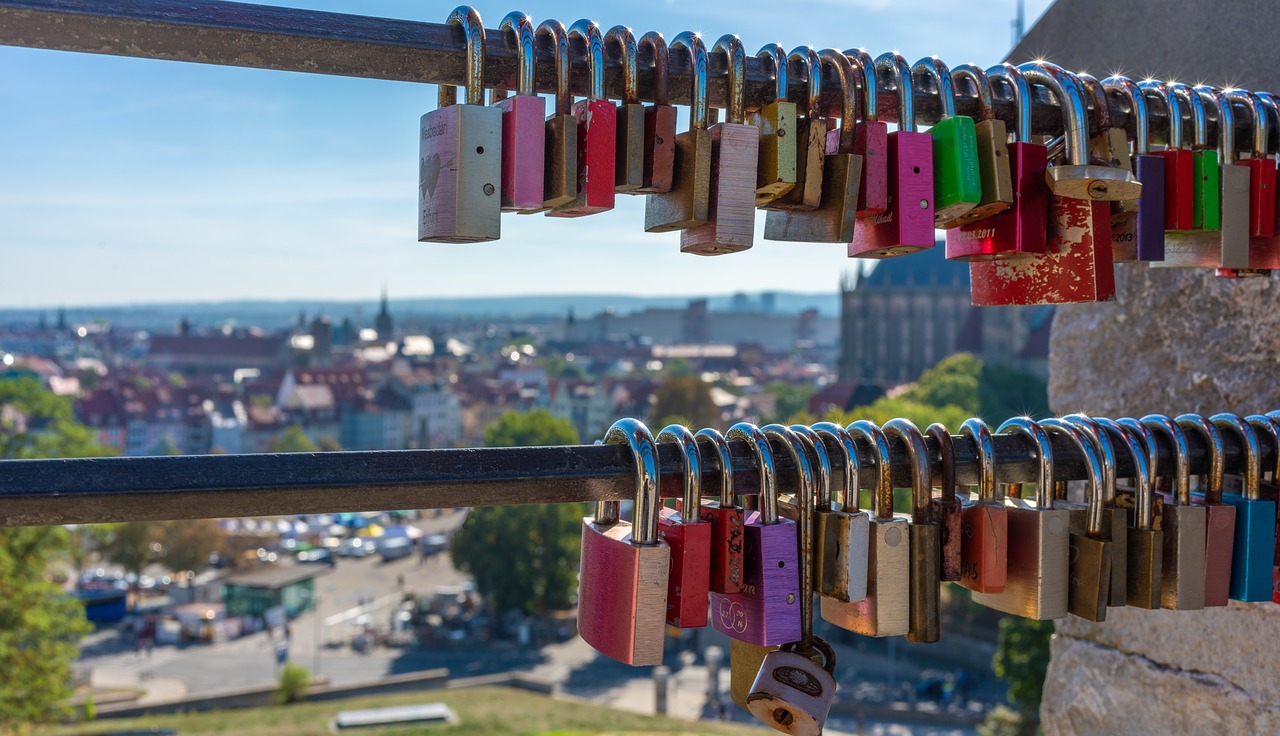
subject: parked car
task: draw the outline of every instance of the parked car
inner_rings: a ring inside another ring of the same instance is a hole
[[[424,537],[421,542],[422,546],[422,554],[429,556],[443,551],[449,546],[449,536],[442,534],[435,534]]]
[[[414,542],[406,536],[379,540],[378,549],[384,562],[390,561],[408,556],[414,551]]]
[[[377,550],[377,544],[370,538],[357,537],[344,540],[337,549],[337,555],[346,557],[362,558],[374,554]]]
[[[336,563],[336,559],[330,550],[321,548],[304,551],[298,554],[296,559],[300,563],[319,563],[332,565]]]

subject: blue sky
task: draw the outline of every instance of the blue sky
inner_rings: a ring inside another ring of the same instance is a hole
[[[704,294],[765,290],[834,291],[843,270],[853,267],[840,245],[778,243],[761,240],[762,216],[752,251],[708,259],[678,253],[678,236],[643,233],[643,197],[619,196],[616,211],[574,220],[504,215],[502,241],[487,244],[443,245],[416,243],[417,129],[419,116],[435,106],[434,86],[3,47],[0,51],[0,306],[19,307],[240,299],[369,299],[385,284],[394,297],[575,293]],[[778,13],[778,4],[747,0],[729,3],[526,0],[518,6],[536,20],[590,17],[605,28],[623,22],[639,33],[656,28],[669,38],[688,28],[713,39],[726,32],[738,33],[750,53],[765,43],[898,50],[910,61],[934,53],[949,63],[992,65],[1008,51],[1015,0],[810,0],[814,14]],[[396,18],[443,21],[454,3],[316,0],[277,5]],[[481,1],[474,4],[490,28],[516,4]],[[1028,27],[1051,2],[1027,0]]]

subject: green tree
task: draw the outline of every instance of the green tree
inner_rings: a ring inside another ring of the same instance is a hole
[[[0,633],[0,732],[26,725],[51,723],[64,714],[63,702],[71,695],[71,662],[77,653],[79,639],[92,629],[84,616],[82,605],[47,578],[50,567],[64,560],[69,550],[68,535],[62,527],[50,527],[19,527],[0,529]]]
[[[953,431],[957,431],[964,420],[974,414],[954,405],[938,406],[921,403],[910,399],[905,396],[890,398],[885,396],[867,406],[857,407],[847,412],[831,411],[823,419],[844,424],[861,419],[869,420],[880,426],[891,419],[899,417],[909,419],[923,430],[931,423],[940,422]]]
[[[137,576],[152,558],[154,551],[153,547],[156,543],[156,525],[151,522],[123,522],[114,524],[106,525],[105,540],[101,547],[101,553],[106,560],[120,566],[127,573]]]
[[[651,424],[656,427],[676,421],[695,429],[703,427],[715,427],[721,425],[721,413],[711,397],[710,386],[697,375],[672,375],[665,380],[655,389],[654,402],[650,412]]]
[[[1050,415],[1046,384],[1035,376],[1003,365],[983,365],[979,391],[981,411],[984,416],[994,421],[1000,421],[1015,416],[1045,417]]]
[[[162,522],[157,525],[155,537],[161,548],[162,559],[168,569],[176,573],[198,572],[207,566],[210,555],[222,548],[226,535],[225,530],[214,521],[207,519],[175,520]]]
[[[75,420],[71,399],[48,392],[34,377],[24,376],[17,378],[0,378],[0,457],[16,459],[88,457],[115,455],[114,451],[97,443],[91,430]],[[3,409],[10,406],[12,412],[6,415]]]
[[[815,391],[814,385],[806,384],[793,384],[782,381],[773,381],[764,385],[763,392],[775,396],[775,407],[773,413],[763,420],[767,423],[796,423],[796,419],[807,412],[808,403]]]
[[[301,701],[305,699],[311,682],[311,673],[306,667],[292,662],[287,662],[281,670],[279,676],[279,684],[276,694],[277,701],[282,704],[287,704]]]
[[[338,452],[343,450],[339,442],[334,438],[326,436],[322,438],[318,444],[318,449],[323,452]]]
[[[1050,658],[1050,642],[1054,629],[1053,621],[1036,621],[1014,616],[1007,616],[1000,621],[998,645],[993,664],[994,673],[1009,685],[1008,700],[1015,711],[1021,724],[1017,729],[1020,734],[1034,734],[1038,723],[1038,712],[1042,696],[1045,677]]]
[[[580,532],[584,506],[580,504],[537,504],[472,509],[451,545],[451,557],[458,568],[472,575],[481,594],[489,598],[500,612],[517,608],[527,613],[563,609],[570,605],[576,586]],[[576,444],[579,438],[570,423],[543,410],[524,413],[507,412],[485,430],[486,444],[492,447],[510,447]]]
[[[170,435],[166,434],[149,450],[148,454],[154,456],[175,456],[183,454],[180,449]]]
[[[319,447],[307,437],[300,425],[290,425],[272,444],[271,451],[277,453],[310,453],[319,452]]]
[[[590,378],[590,374],[581,363],[570,361],[561,355],[552,354],[540,357],[539,362],[549,378],[563,378],[581,380],[586,380]]]
[[[969,353],[961,353],[946,358],[924,373],[905,396],[912,401],[931,406],[954,406],[972,415],[980,412],[979,386],[983,362]]]

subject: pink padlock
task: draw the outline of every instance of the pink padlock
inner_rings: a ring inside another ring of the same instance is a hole
[[[493,91],[494,106],[502,110],[501,211],[532,212],[543,210],[543,194],[546,138],[545,125],[546,106],[543,98],[537,95],[534,86],[534,45],[535,29],[529,16],[519,11],[513,11],[504,17],[499,27],[502,32],[513,31],[519,60],[515,96],[497,100],[498,90]]]
[[[567,30],[570,44],[577,38],[585,45],[589,64],[590,91],[586,99],[574,103],[573,114],[578,119],[578,145],[577,156],[578,194],[574,200],[548,213],[548,217],[580,217],[613,209],[615,202],[617,107],[604,96],[604,58],[603,35],[598,25],[588,19],[580,19]]]

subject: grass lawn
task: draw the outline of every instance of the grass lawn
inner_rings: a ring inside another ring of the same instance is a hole
[[[435,727],[412,726],[354,730],[350,732],[380,736],[404,736],[426,734],[445,736],[507,736],[538,734],[565,735],[615,733],[636,736],[652,734],[746,734],[760,731],[743,727],[694,722],[634,714],[589,704],[564,701],[516,689],[489,687],[457,690],[433,690],[415,694],[381,696],[263,708],[215,711],[186,715],[151,716],[131,719],[111,719],[61,728],[58,734],[90,734],[172,727],[182,736],[202,734],[235,734],[239,736],[328,736],[332,719],[338,711],[433,702],[446,702],[460,718],[456,725]]]

